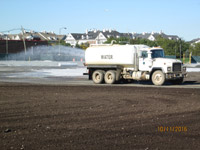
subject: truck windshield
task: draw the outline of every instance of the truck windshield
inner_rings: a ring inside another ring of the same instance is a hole
[[[164,51],[161,49],[157,49],[159,50],[151,50],[152,54],[151,55],[152,58],[164,58]]]

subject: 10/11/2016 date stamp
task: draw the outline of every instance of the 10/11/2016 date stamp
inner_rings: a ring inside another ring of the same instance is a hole
[[[186,126],[158,126],[158,132],[187,132],[187,130],[188,130]]]

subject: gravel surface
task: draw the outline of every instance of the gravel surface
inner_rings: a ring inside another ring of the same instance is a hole
[[[157,149],[161,150],[166,149],[191,149],[196,150],[200,149],[200,89],[170,88],[155,88],[112,86],[77,86],[59,85],[55,86],[51,85],[36,85],[16,83],[0,83],[0,149],[46,149],[50,150],[63,149],[71,149],[102,150],[110,149],[114,150],[139,149],[147,150],[152,149]]]

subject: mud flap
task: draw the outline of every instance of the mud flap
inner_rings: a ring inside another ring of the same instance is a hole
[[[116,81],[119,81],[120,80],[121,72],[122,70],[118,68],[117,67],[116,74]]]

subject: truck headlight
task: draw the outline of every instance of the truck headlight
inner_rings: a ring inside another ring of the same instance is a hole
[[[186,72],[186,67],[183,67],[183,71]]]
[[[167,71],[171,71],[172,70],[171,67],[167,67]]]

